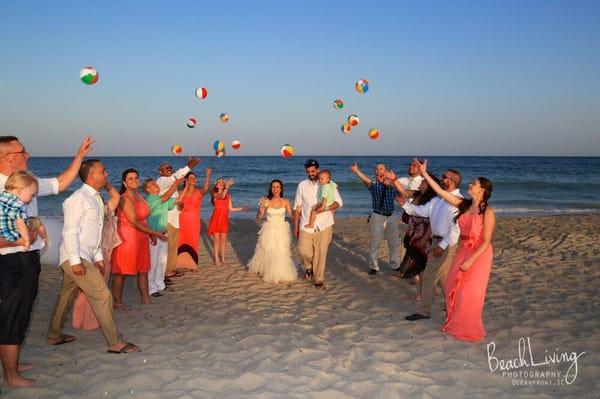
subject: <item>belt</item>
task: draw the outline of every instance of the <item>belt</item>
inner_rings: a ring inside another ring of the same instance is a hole
[[[373,213],[387,217],[391,216],[392,214],[393,213],[387,214],[383,214],[385,213],[379,212],[374,210]]]
[[[444,238],[441,236],[437,235],[433,235],[432,238],[435,239],[441,240]]]

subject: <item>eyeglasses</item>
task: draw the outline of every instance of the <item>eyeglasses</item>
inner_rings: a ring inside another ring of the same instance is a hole
[[[174,169],[170,166],[166,166],[161,169],[165,171],[169,170],[171,170]]]

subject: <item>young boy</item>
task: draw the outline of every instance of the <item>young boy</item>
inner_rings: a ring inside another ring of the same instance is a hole
[[[24,252],[29,249],[31,242],[28,228],[37,231],[39,236],[46,241],[46,230],[40,219],[36,217],[28,217],[25,210],[25,205],[32,201],[38,190],[38,184],[37,180],[33,175],[26,171],[17,171],[8,178],[5,185],[5,191],[0,194],[0,236],[12,242],[22,239]]]
[[[337,184],[331,181],[331,172],[325,168],[319,174],[319,187],[317,193],[319,203],[313,207],[311,211],[309,223],[304,226],[307,228],[313,228],[318,213],[320,212],[327,211],[329,206],[335,201],[335,192]]]

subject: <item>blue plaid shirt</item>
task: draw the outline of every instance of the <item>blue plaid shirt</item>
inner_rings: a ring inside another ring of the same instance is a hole
[[[15,224],[17,219],[25,219],[28,217],[25,210],[25,204],[15,195],[5,191],[0,194],[0,237],[7,239],[9,241],[13,242],[19,239],[20,235]]]
[[[384,185],[384,184],[374,180],[368,188],[372,196],[372,200],[373,212],[388,216],[394,213],[394,204],[395,198],[398,194],[396,189],[393,187]]]

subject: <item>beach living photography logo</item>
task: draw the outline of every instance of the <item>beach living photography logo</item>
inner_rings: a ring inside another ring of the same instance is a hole
[[[562,351],[557,348],[553,350],[546,349],[544,354],[534,353],[530,337],[521,337],[518,342],[517,349],[517,357],[504,359],[499,357],[496,353],[496,345],[494,340],[487,344],[487,356],[490,373],[501,373],[502,377],[510,378],[512,385],[535,386],[550,386],[571,385],[576,381],[580,365],[579,358],[587,352],[576,352]]]

